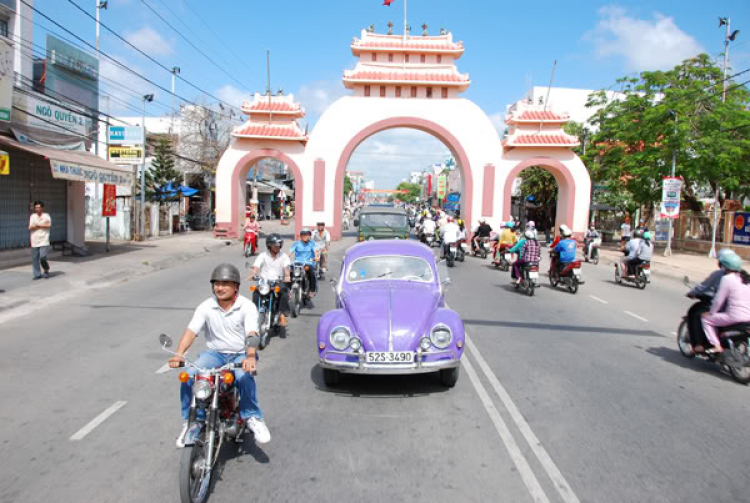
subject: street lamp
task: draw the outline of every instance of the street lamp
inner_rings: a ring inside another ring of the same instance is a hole
[[[175,107],[175,77],[180,74],[180,68],[175,66],[171,70],[172,77],[171,78],[171,93],[172,97],[171,112],[171,120],[170,131],[172,134],[174,129]]]
[[[143,108],[142,118],[143,138],[143,154],[141,166],[141,178],[140,182],[141,188],[140,202],[141,206],[140,211],[140,224],[141,239],[145,240],[146,236],[145,217],[145,167],[146,147],[147,149],[146,140],[145,114],[146,102],[152,102],[154,99],[154,94],[147,94],[142,96]]]
[[[106,10],[108,3],[107,1],[94,0],[96,1],[96,45],[97,59],[100,60],[99,39],[100,41],[100,10],[102,9]],[[98,108],[97,106],[96,119],[96,140],[94,146],[95,153],[98,157],[99,151],[99,119]]]

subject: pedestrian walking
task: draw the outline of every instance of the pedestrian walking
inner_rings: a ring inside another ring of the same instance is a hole
[[[34,201],[34,212],[30,217],[29,226],[32,251],[32,261],[33,279],[37,280],[43,277],[49,278],[50,267],[47,258],[50,246],[50,242],[49,238],[51,225],[51,218],[49,214],[44,212],[44,201]],[[42,267],[44,272],[42,277]]]

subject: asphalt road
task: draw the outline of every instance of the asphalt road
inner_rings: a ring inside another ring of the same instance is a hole
[[[584,266],[585,284],[576,295],[544,285],[532,299],[509,289],[509,275],[487,267],[488,261],[470,257],[452,271],[447,303],[463,317],[470,340],[457,387],[446,391],[433,376],[348,378],[336,389],[326,389],[316,364],[315,333],[318,317],[333,305],[332,292],[324,286],[313,307],[291,323],[285,339],[274,339],[259,362],[259,398],[273,439],[261,448],[249,440],[238,449],[227,445],[213,484],[212,502],[358,500],[362,501],[653,502],[750,501],[748,391],[707,363],[681,357],[672,334],[689,303],[679,282],[657,279],[644,291],[614,284],[612,267]],[[243,265],[238,246],[68,301],[0,325],[0,393],[6,398],[0,412],[0,502],[99,502],[178,501],[177,472],[180,453],[173,444],[180,425],[177,372],[161,370],[168,356],[159,349],[157,337],[162,331],[178,338],[196,306],[210,295],[208,276],[215,263],[226,260]],[[86,425],[106,411],[107,417],[91,430]]]

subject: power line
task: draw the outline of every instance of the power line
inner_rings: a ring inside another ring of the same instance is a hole
[[[120,40],[132,48],[155,64],[163,69],[172,75],[171,69],[158,61],[154,58],[143,51],[123,37],[104,23],[99,22],[99,25],[104,28]],[[177,73],[176,77],[191,87],[192,87],[203,94],[222,103],[231,108],[239,110],[239,108],[227,103],[184,78]],[[81,7],[73,0],[69,0],[67,1],[92,20],[96,20],[95,16],[94,16]],[[19,0],[25,3],[27,2],[24,0]]]
[[[152,12],[183,39],[194,49],[202,55],[210,62],[220,70],[243,88],[249,91],[249,89],[243,84],[219,65],[211,58],[191,41],[163,17],[150,5],[144,0],[140,1]]]

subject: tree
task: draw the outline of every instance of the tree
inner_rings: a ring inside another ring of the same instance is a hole
[[[577,155],[581,156],[583,152],[583,145],[587,140],[588,132],[585,128],[583,124],[575,121],[570,121],[563,126],[564,132],[568,134],[577,138],[580,144],[579,146],[572,149]]]
[[[349,195],[353,190],[353,184],[348,175],[349,174],[345,174],[343,192],[343,197],[345,201],[349,196]]]
[[[151,164],[151,169],[147,172],[146,181],[146,195],[149,199],[156,200],[164,200],[159,192],[159,187],[163,187],[170,183],[177,188],[181,184],[182,174],[175,169],[175,161],[171,146],[171,142],[166,138],[159,138],[155,151],[155,156]]]
[[[538,217],[542,222],[547,221],[554,222],[556,214],[556,202],[558,195],[558,185],[553,175],[547,170],[541,167],[535,166],[523,170],[520,174],[521,181],[520,190],[525,202],[526,196],[534,196],[534,202],[538,207]]]
[[[661,197],[662,177],[670,175],[673,151],[677,152],[676,175],[685,179],[683,195],[692,209],[701,210],[700,191],[718,192],[720,203],[733,191],[739,191],[750,182],[748,163],[750,159],[750,94],[746,88],[727,82],[726,102],[722,103],[723,72],[707,54],[701,54],[667,71],[643,72],[639,77],[618,79],[623,97],[609,98],[603,90],[589,96],[588,106],[602,106],[591,118],[591,123],[599,128],[592,138],[584,160],[589,167],[595,180],[607,181],[611,198],[629,202],[631,206],[644,206],[650,209]]]
[[[401,182],[396,188],[396,190],[407,190],[410,192],[407,194],[399,194],[398,197],[400,200],[410,204],[414,204],[418,202],[418,200],[421,195],[421,185],[408,182]]]

